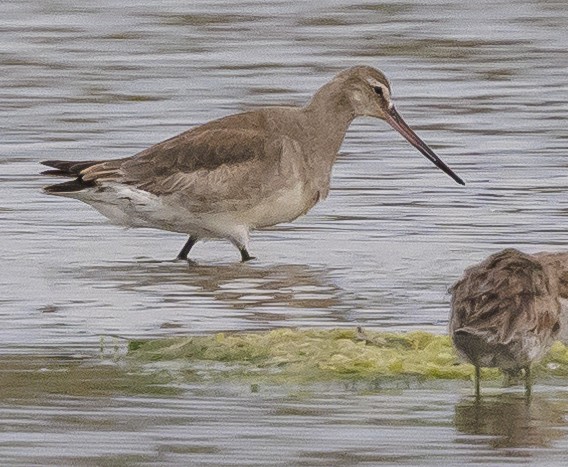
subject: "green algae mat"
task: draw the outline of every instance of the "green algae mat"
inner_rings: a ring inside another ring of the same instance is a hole
[[[474,370],[472,365],[459,362],[448,336],[421,332],[396,333],[365,331],[354,329],[314,330],[278,329],[265,332],[233,333],[220,333],[204,336],[194,336],[130,342],[128,354],[130,360],[141,362],[175,362],[208,377],[250,377],[268,382],[285,382],[306,383],[340,380],[375,380],[381,378],[415,376],[426,379],[465,380],[472,378]],[[534,369],[535,377],[568,377],[568,347],[557,341],[548,354]],[[483,379],[496,379],[501,374],[497,369],[483,369],[482,374]]]

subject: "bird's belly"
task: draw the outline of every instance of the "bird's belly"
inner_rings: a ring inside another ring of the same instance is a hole
[[[114,224],[126,227],[138,227],[155,228],[183,233],[188,232],[188,213],[179,207],[166,204],[157,196],[130,186],[111,182],[102,184],[98,187],[87,189],[75,193],[71,193],[67,196],[76,198],[92,206]]]
[[[540,360],[554,342],[550,336],[540,336],[531,332],[517,333],[505,342],[492,332],[485,332],[461,334],[453,336],[454,343],[460,356],[471,363],[486,367],[496,367],[504,370],[524,367],[535,361]]]
[[[291,188],[278,190],[254,205],[244,206],[236,211],[216,212],[194,212],[181,205],[167,203],[159,197],[129,186],[115,183],[107,183],[100,187],[81,191],[71,196],[89,204],[115,224],[127,227],[139,227],[154,228],[189,234],[202,238],[231,238],[245,230],[270,226],[280,223],[292,221],[309,210],[318,201],[318,195],[308,196],[300,182]]]
[[[260,202],[239,212],[237,216],[240,222],[252,228],[260,228],[272,226],[281,223],[290,222],[304,214],[317,203],[319,197],[319,193],[312,194],[304,188],[304,184],[298,183],[292,187],[279,190],[268,196]]]

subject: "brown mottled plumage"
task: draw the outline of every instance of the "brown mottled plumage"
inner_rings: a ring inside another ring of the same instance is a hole
[[[405,123],[394,107],[388,81],[380,71],[366,66],[357,66],[343,71],[317,91],[311,101],[304,107],[268,107],[222,118],[189,130],[130,157],[105,161],[76,162],[60,161],[44,161],[44,165],[54,167],[46,174],[76,177],[73,181],[47,186],[44,191],[51,194],[76,198],[91,205],[114,223],[130,227],[149,227],[190,234],[190,238],[177,257],[186,259],[190,249],[197,241],[210,238],[226,238],[239,248],[243,260],[251,259],[247,249],[250,230],[291,221],[304,214],[328,195],[332,168],[348,127],[357,116],[370,116],[384,120],[400,133],[428,159],[459,183],[464,184]]]
[[[528,391],[530,388],[530,366],[547,352],[561,329],[561,283],[562,269],[552,263],[561,259],[552,254],[529,255],[514,249],[506,249],[491,256],[479,264],[467,269],[462,277],[450,290],[452,294],[450,328],[450,333],[458,354],[476,367],[476,393],[479,393],[479,367],[498,367],[509,375],[517,374],[524,368]]]

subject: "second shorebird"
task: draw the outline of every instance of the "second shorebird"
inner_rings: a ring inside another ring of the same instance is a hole
[[[541,253],[533,255],[526,254],[514,249],[506,249],[490,256],[482,262],[467,269],[460,280],[451,288],[452,298],[451,304],[450,335],[458,353],[461,357],[475,366],[475,394],[480,395],[480,367],[498,367],[508,378],[524,372],[527,394],[531,391],[531,365],[541,359],[561,333],[566,334],[566,317],[562,312],[562,299],[568,298],[568,253]]]
[[[348,127],[357,116],[369,116],[384,120],[400,133],[429,160],[460,184],[465,184],[408,126],[397,112],[391,98],[391,88],[385,76],[373,67],[359,66],[344,70],[318,90],[310,102],[304,107],[268,107],[215,120],[157,144],[131,157],[102,161],[69,161],[51,160],[42,163],[55,169],[44,173],[75,178],[71,181],[45,187],[46,193],[78,199],[92,206],[112,222],[127,227],[147,227],[188,234],[189,238],[177,258],[186,259],[195,242],[212,238],[227,238],[239,249],[243,262],[252,259],[248,251],[249,231],[291,221],[306,213],[318,202],[328,195],[332,168]]]

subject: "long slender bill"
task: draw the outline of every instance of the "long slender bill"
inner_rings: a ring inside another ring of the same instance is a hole
[[[446,165],[428,146],[424,141],[419,138],[416,134],[405,122],[393,106],[388,112],[386,121],[427,158],[458,183],[465,186],[465,182]]]

